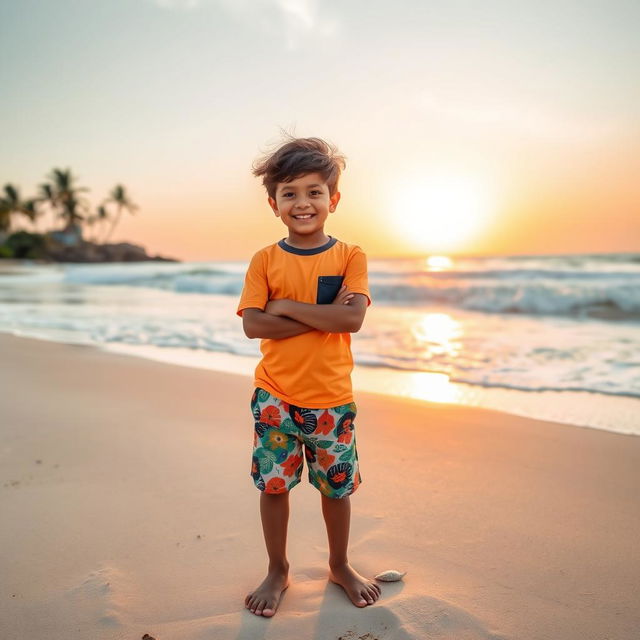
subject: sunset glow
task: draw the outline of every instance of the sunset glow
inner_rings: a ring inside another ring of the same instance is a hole
[[[490,221],[493,204],[490,200],[487,187],[476,180],[470,178],[457,176],[435,176],[426,178],[419,182],[403,184],[397,188],[393,198],[393,219],[399,232],[418,249],[451,251],[462,249],[478,231],[486,227]]]
[[[4,101],[0,104],[7,154],[1,179],[16,186],[22,198],[34,198],[47,173],[55,167],[70,168],[86,192],[92,215],[115,183],[122,183],[140,210],[122,216],[110,240],[142,244],[152,252],[185,260],[247,260],[256,249],[282,238],[288,231],[269,209],[263,187],[251,174],[251,163],[280,140],[283,128],[299,137],[318,136],[335,144],[348,160],[340,180],[341,202],[324,231],[342,241],[360,245],[370,258],[552,254],[636,250],[640,231],[640,158],[635,71],[640,63],[635,26],[640,18],[638,3],[547,5],[436,3],[410,0],[397,6],[381,4],[374,12],[365,2],[325,3],[310,0],[246,2],[203,0],[148,0],[136,2],[68,2],[51,3],[6,3],[0,49],[10,63],[1,71]],[[13,228],[41,232],[62,223],[50,216],[34,223],[17,214]]]

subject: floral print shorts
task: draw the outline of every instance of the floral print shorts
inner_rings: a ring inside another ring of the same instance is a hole
[[[354,421],[357,411],[355,402],[326,409],[312,409],[295,406],[274,396],[264,389],[256,387],[251,398],[251,408],[255,423],[251,475],[257,488],[269,494],[278,494],[289,490],[300,482],[303,469],[303,450],[307,462],[309,482],[327,497],[336,498],[346,497],[355,491],[361,482],[354,429]]]

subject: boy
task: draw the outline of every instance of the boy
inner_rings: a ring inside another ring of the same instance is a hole
[[[323,225],[340,200],[338,181],[345,159],[320,138],[291,138],[254,166],[254,176],[262,176],[272,210],[288,228],[288,237],[257,251],[250,263],[237,311],[242,318],[244,331],[248,338],[261,338],[262,359],[256,369],[251,407],[255,424],[251,477],[259,490],[262,525],[269,561],[268,574],[262,583],[245,598],[245,606],[257,615],[274,616],[283,592],[289,585],[286,541],[289,510],[288,491],[302,479],[303,454],[307,461],[309,480],[320,492],[329,545],[329,579],[342,587],[355,606],[364,607],[374,603],[380,595],[379,585],[356,572],[346,559],[351,514],[349,497],[361,482],[353,423],[357,410],[353,399],[350,375],[353,367],[350,333],[359,331],[370,301],[366,256],[357,245],[349,245],[325,234]]]

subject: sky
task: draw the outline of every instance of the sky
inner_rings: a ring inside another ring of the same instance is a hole
[[[361,247],[372,257],[435,255],[518,255],[640,251],[640,3],[633,1],[432,2],[428,0],[95,0],[0,0],[0,118],[3,146],[0,162],[0,185],[15,184],[24,198],[34,195],[54,167],[71,168],[95,209],[116,183],[125,185],[139,210],[125,215],[110,240],[142,243],[150,252],[186,260],[248,260],[255,251],[288,235],[285,225],[270,211],[262,184],[251,173],[252,161],[280,141],[282,128],[300,137],[317,135],[335,144],[348,160],[340,182],[341,199],[324,232]],[[61,223],[43,217],[39,231]]]

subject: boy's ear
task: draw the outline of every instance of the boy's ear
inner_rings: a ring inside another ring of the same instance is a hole
[[[329,209],[331,212],[335,211],[335,210],[340,199],[341,195],[339,191],[336,191],[330,198],[330,202]]]
[[[279,213],[275,199],[268,197],[268,202],[270,206],[274,212],[276,216],[279,216]]]

